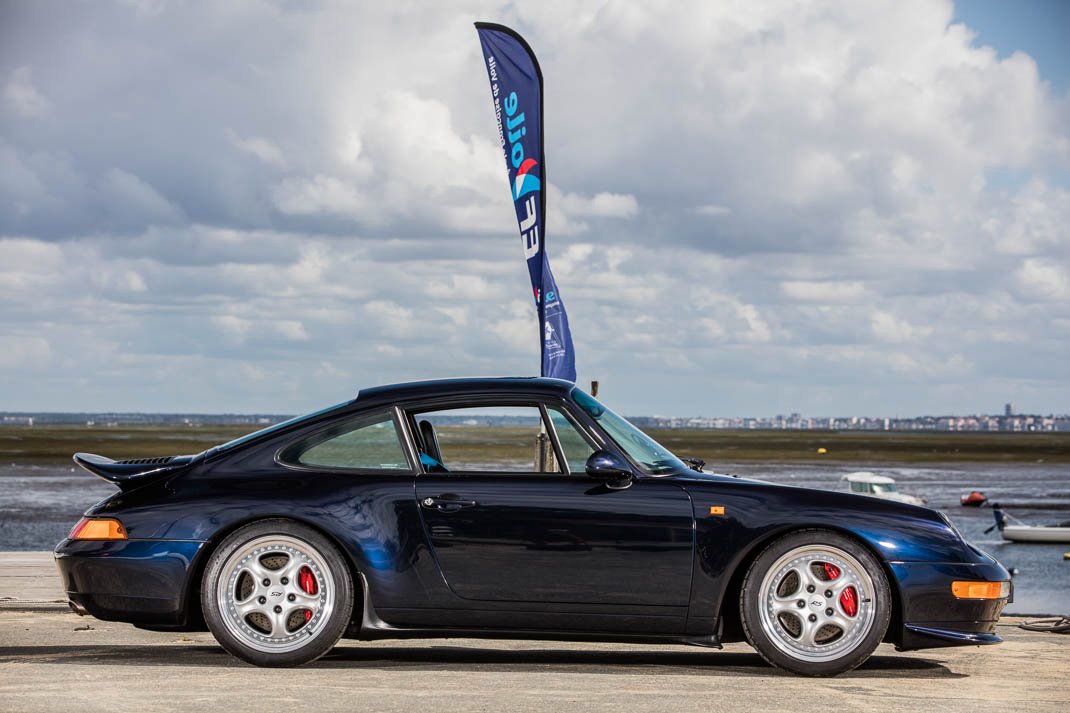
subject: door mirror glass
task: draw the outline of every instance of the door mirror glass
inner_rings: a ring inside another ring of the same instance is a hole
[[[586,463],[586,471],[589,476],[602,482],[616,482],[630,480],[632,473],[630,466],[623,458],[611,452],[604,450],[597,450],[589,457]]]

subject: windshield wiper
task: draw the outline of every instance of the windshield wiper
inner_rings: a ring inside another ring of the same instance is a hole
[[[687,464],[689,468],[697,472],[703,472],[703,466],[706,464],[705,461],[699,458],[684,457],[679,459]]]

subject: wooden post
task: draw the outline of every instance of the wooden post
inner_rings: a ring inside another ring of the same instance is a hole
[[[555,456],[552,444],[547,433],[541,432],[535,437],[534,472],[539,473],[549,473],[556,472]]]

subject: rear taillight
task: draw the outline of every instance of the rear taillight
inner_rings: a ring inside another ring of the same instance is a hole
[[[121,522],[113,518],[83,518],[70,530],[69,539],[74,540],[127,540],[127,534]]]

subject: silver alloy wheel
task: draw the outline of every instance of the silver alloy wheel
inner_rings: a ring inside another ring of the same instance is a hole
[[[820,662],[838,659],[850,653],[864,640],[872,628],[876,614],[875,589],[871,578],[859,561],[840,548],[822,545],[806,545],[794,549],[781,556],[767,571],[759,589],[763,598],[759,608],[761,627],[771,642],[785,654],[801,661]],[[850,587],[854,590],[854,615],[850,613],[850,593],[843,595]],[[839,571],[836,577],[828,575]]]
[[[269,653],[282,653],[296,650],[313,641],[330,617],[335,607],[335,583],[324,556],[306,541],[285,535],[267,535],[250,540],[228,557],[220,571],[215,594],[218,608],[227,629],[245,645],[258,651]]]

